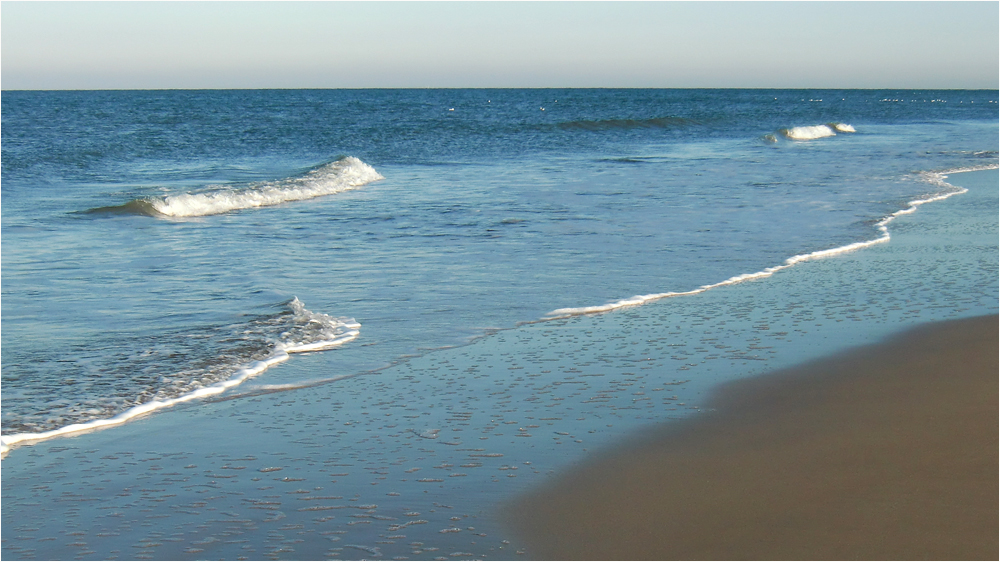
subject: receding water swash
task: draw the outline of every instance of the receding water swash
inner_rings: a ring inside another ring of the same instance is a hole
[[[195,389],[173,387],[173,393],[163,390],[152,398],[113,416],[80,423],[75,423],[44,432],[6,434],[0,437],[0,451],[6,452],[10,446],[27,441],[34,441],[117,425],[144,414],[181,403],[220,394],[263,372],[273,365],[289,360],[290,354],[329,350],[356,339],[362,326],[351,318],[334,318],[325,314],[311,312],[296,298],[287,304],[289,309],[287,313],[260,320],[256,326],[244,326],[246,352],[243,363],[226,363],[224,359],[197,375],[198,382],[192,385],[189,378],[184,385]]]
[[[960,191],[942,183],[946,171],[996,166],[996,92],[729,90],[367,90],[339,91],[3,92],[3,441],[22,435],[48,436],[120,421],[140,413],[227,389],[228,382],[252,380],[262,388],[283,387],[372,371],[400,359],[527,322],[605,311],[768,276],[795,264],[886,242],[895,216]],[[340,330],[339,335],[312,334],[299,349],[282,349],[294,334],[312,327]],[[264,370],[298,351],[310,357]]]
[[[289,360],[289,354],[328,350],[339,346],[357,338],[361,325],[351,318],[334,318],[307,310],[296,297],[288,304],[291,314],[285,314],[284,322],[264,321],[262,325],[270,324],[281,330],[276,339],[265,344],[265,356],[242,365],[228,365],[229,378],[209,384],[171,398],[153,399],[108,418],[73,424],[44,432],[11,434],[0,437],[0,451],[7,452],[10,446],[23,442],[39,440],[116,425],[141,415],[177,404],[220,394],[263,372],[271,366]],[[967,192],[965,188],[953,186],[945,181],[950,174],[998,168],[995,164],[978,167],[920,174],[927,182],[943,190],[925,199],[910,201],[907,207],[892,213],[875,224],[880,236],[874,239],[790,257],[783,264],[767,268],[759,272],[737,275],[726,280],[687,291],[674,291],[636,296],[601,305],[554,310],[535,322],[553,320],[588,314],[600,314],[626,307],[637,306],[665,298],[695,295],[713,289],[742,282],[764,278],[803,262],[830,257],[890,241],[889,224],[898,216],[913,213],[923,204],[939,201]],[[383,178],[366,166],[371,172],[366,177]]]
[[[783,264],[766,268],[758,272],[741,274],[720,282],[702,286],[693,290],[677,292],[667,292],[635,296],[602,305],[558,309],[547,314],[543,319],[550,320],[572,317],[577,315],[603,313],[626,307],[635,306],[666,298],[695,295],[712,289],[747,281],[765,278],[803,262],[825,258],[863,249],[875,245],[889,242],[891,238],[888,226],[896,217],[915,212],[920,205],[943,200],[955,195],[966,193],[967,189],[949,184],[945,180],[951,174],[992,169],[997,169],[996,164],[979,167],[959,169],[942,172],[925,172],[921,174],[927,182],[945,190],[925,198],[908,202],[908,206],[895,212],[875,223],[879,237],[828,249],[793,256],[787,259]]]

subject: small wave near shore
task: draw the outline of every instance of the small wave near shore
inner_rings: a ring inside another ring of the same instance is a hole
[[[152,198],[137,199],[121,205],[91,209],[87,213],[110,214],[136,214],[160,217],[174,217],[178,218],[216,215],[234,211],[276,205],[288,202],[305,200],[351,190],[385,178],[372,167],[356,157],[348,156],[315,168],[301,175],[267,182],[257,182],[238,188],[223,186],[208,186],[205,191]]]
[[[220,394],[265,371],[273,365],[287,361],[291,354],[329,350],[338,347],[359,337],[361,325],[352,318],[335,317],[310,311],[296,297],[287,303],[289,310],[262,322],[258,329],[274,329],[281,332],[272,337],[268,352],[230,369],[220,369],[229,376],[212,384],[198,385],[194,389],[175,396],[158,395],[152,399],[127,409],[109,418],[95,419],[72,424],[46,431],[13,433],[0,436],[0,454],[6,455],[12,446],[85,431],[90,431],[121,424],[142,415],[177,404]]]
[[[899,216],[913,213],[923,204],[944,200],[952,196],[967,193],[967,189],[955,186],[945,181],[950,174],[994,169],[998,169],[997,164],[949,170],[944,172],[924,172],[920,174],[922,181],[941,188],[939,192],[921,199],[909,201],[906,208],[897,211],[887,216],[875,224],[880,236],[872,239],[790,257],[781,265],[773,266],[757,272],[738,275],[717,283],[705,285],[689,291],[666,292],[643,295],[638,295],[601,305],[571,308],[563,308],[551,311],[542,317],[540,321],[558,320],[575,316],[606,313],[622,308],[641,305],[665,298],[695,295],[720,287],[768,277],[782,270],[790,268],[803,262],[827,258],[888,242],[891,238],[888,225]]]

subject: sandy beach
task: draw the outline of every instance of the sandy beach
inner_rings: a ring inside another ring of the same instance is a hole
[[[542,559],[995,559],[998,555],[997,524],[998,319],[996,315],[926,325],[883,342],[779,372],[723,385],[709,405],[716,410],[702,417],[651,430],[642,437],[532,493],[507,508],[508,521]]]

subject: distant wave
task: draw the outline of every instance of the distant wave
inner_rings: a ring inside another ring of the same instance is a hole
[[[805,126],[799,126],[781,129],[777,131],[777,134],[791,140],[811,140],[835,136],[838,133],[855,133],[856,131],[852,125],[838,122],[826,123],[828,124]],[[763,138],[771,142],[776,142],[778,137],[774,134],[768,134]]]
[[[123,205],[91,209],[87,213],[110,214],[138,214],[151,216],[188,217],[215,215],[239,210],[276,205],[287,202],[304,200],[351,190],[377,180],[385,179],[373,168],[356,157],[345,157],[334,162],[320,166],[301,175],[269,182],[257,182],[238,188],[223,186],[208,186],[205,191],[154,198],[135,199]]]
[[[675,128],[686,127],[700,124],[697,120],[679,117],[659,117],[661,118],[637,119],[582,120],[558,123],[557,127],[564,130],[600,131],[620,129],[659,128]]]
[[[148,400],[108,418],[89,420],[46,431],[0,435],[0,453],[6,453],[12,445],[28,441],[34,441],[121,424],[135,417],[184,402],[220,394],[265,371],[271,366],[288,360],[290,354],[328,350],[342,345],[358,337],[361,325],[352,318],[337,318],[307,310],[301,301],[295,298],[287,304],[288,309],[280,313],[259,318],[239,327],[234,331],[244,336],[238,346],[242,353],[225,353],[233,363],[225,362],[208,367],[182,368],[178,378],[186,379],[187,385],[173,380],[171,386],[156,393]],[[200,381],[222,378],[209,384]],[[196,358],[187,358],[189,362],[200,363]]]
[[[967,189],[955,186],[945,181],[949,174],[994,169],[998,168],[996,164],[983,166],[955,169],[944,172],[926,172],[921,175],[922,180],[943,189],[939,193],[908,202],[907,207],[890,214],[875,225],[879,234],[877,238],[790,257],[783,264],[767,268],[759,272],[742,274],[717,283],[702,286],[693,290],[678,292],[666,292],[635,296],[601,305],[572,308],[563,308],[552,311],[542,317],[542,321],[559,319],[582,315],[605,313],[622,308],[640,305],[666,298],[699,294],[715,288],[768,277],[779,271],[790,268],[800,263],[826,258],[889,242],[890,238],[888,226],[896,217],[913,213],[921,205],[946,199],[955,195],[966,193]]]

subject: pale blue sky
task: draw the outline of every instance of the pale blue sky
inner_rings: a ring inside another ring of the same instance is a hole
[[[359,2],[109,2],[5,2],[0,3],[0,85],[4,89],[455,87],[624,87],[997,88],[1000,81],[1000,4],[996,2],[550,2]]]

